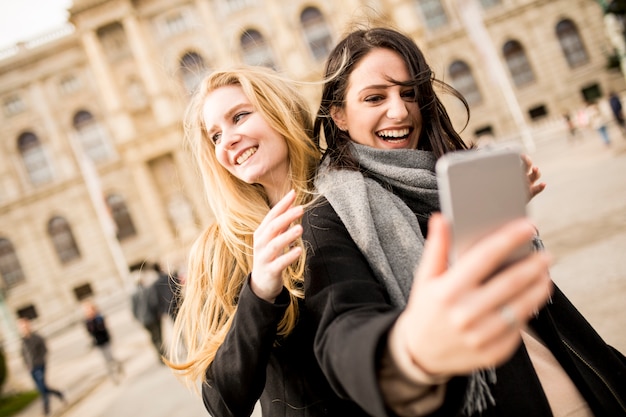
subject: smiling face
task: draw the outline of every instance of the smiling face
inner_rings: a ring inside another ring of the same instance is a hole
[[[289,167],[288,162],[288,151],[286,140],[268,124],[259,111],[252,105],[241,87],[237,85],[231,85],[218,88],[207,95],[203,108],[203,116],[208,138],[214,143],[216,157],[219,163],[234,176],[247,183],[262,185],[272,201],[272,196],[282,196],[287,192]]]
[[[392,81],[405,82],[411,80],[406,63],[399,54],[389,49],[376,48],[366,54],[350,74],[343,108],[333,108],[332,117],[339,128],[348,131],[352,141],[367,146],[383,149],[416,149],[422,128],[422,118],[413,87],[397,85]]]

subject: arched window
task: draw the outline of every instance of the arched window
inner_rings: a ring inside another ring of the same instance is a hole
[[[588,62],[589,58],[581,39],[579,32],[575,24],[571,20],[567,19],[559,22],[556,27],[556,34],[559,40],[561,47],[569,66],[572,68],[582,65]]]
[[[451,79],[451,83],[455,89],[457,89],[465,98],[469,104],[476,104],[483,100],[475,80],[470,68],[465,62],[457,60],[452,63],[449,68],[449,72]]]
[[[48,223],[48,233],[53,243],[54,247],[61,262],[66,263],[72,260],[80,257],[80,253],[76,244],[72,231],[68,222],[62,217],[53,217]]]
[[[112,153],[105,131],[101,126],[88,111],[81,110],[74,115],[73,125],[76,130],[78,138],[82,147],[83,152],[94,162],[98,162],[106,160],[110,158]]]
[[[448,23],[448,19],[440,0],[418,0],[418,6],[425,21],[427,28],[432,29],[436,29],[446,25]]]
[[[20,262],[12,244],[8,239],[0,238],[0,276],[1,274],[5,288],[10,288],[24,281],[24,276]]]
[[[123,198],[116,194],[111,194],[106,197],[107,204],[109,208],[117,229],[117,239],[121,241],[126,238],[136,235],[136,230],[126,204]]]
[[[18,148],[22,159],[30,180],[32,184],[37,185],[43,184],[49,182],[53,179],[53,174],[47,159],[43,148],[39,140],[36,135],[30,132],[25,132],[18,137]]]
[[[521,44],[517,41],[508,41],[503,47],[503,54],[515,85],[519,87],[534,81],[535,77],[525,52]]]
[[[207,70],[207,67],[203,58],[197,53],[192,51],[187,53],[180,59],[180,69],[183,83],[186,90],[189,94],[193,93],[204,76]]]
[[[261,33],[253,29],[245,31],[241,36],[240,41],[244,63],[250,65],[264,66],[274,68],[275,66],[275,62],[270,48]]]
[[[320,60],[325,59],[332,47],[332,41],[327,23],[319,10],[313,7],[308,7],[301,14],[300,19],[306,41],[315,59]]]

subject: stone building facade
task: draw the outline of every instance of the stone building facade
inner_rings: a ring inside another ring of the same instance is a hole
[[[77,318],[79,300],[89,295],[104,301],[126,296],[132,288],[131,272],[154,260],[171,271],[183,267],[188,246],[212,219],[194,169],[183,145],[182,116],[189,95],[205,71],[239,62],[271,66],[301,81],[319,81],[325,56],[352,22],[386,22],[414,37],[434,67],[435,75],[463,92],[471,104],[471,119],[462,134],[469,141],[483,132],[499,137],[517,137],[525,127],[555,119],[582,106],[585,99],[593,99],[626,88],[622,73],[606,69],[607,58],[613,51],[605,34],[601,6],[590,0],[95,0],[74,0],[67,25],[48,35],[0,52],[0,310],[0,334],[6,341],[15,337],[14,319],[20,315],[34,318],[49,332]],[[457,102],[448,102],[455,122],[462,128],[466,121]],[[319,85],[312,84],[304,88],[314,111]]]

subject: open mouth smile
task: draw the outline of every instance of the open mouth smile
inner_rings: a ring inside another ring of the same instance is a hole
[[[376,135],[381,139],[388,142],[399,142],[403,141],[407,139],[410,133],[410,128],[403,128],[401,129],[387,129],[376,132]]]
[[[254,154],[255,154],[258,149],[258,147],[252,147],[243,152],[241,155],[236,158],[236,164],[239,165],[243,164],[246,161]]]

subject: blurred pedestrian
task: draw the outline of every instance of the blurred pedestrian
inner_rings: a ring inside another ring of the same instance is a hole
[[[154,263],[153,268],[157,275],[156,281],[152,284],[158,297],[158,309],[160,315],[168,315],[173,320],[175,320],[177,311],[176,292],[179,285],[176,272],[171,275],[163,271],[159,263]]]
[[[21,353],[26,367],[28,368],[43,401],[43,412],[45,416],[50,415],[50,403],[49,396],[51,394],[57,397],[64,403],[66,403],[65,398],[62,392],[47,385],[45,379],[45,372],[47,352],[47,347],[44,338],[32,330],[30,320],[26,318],[20,318],[18,324],[22,339]]]
[[[621,101],[618,95],[615,91],[611,91],[609,95],[609,102],[614,119],[620,128],[622,135],[626,130],[626,121],[624,117],[622,105]]]
[[[578,123],[577,112],[574,117],[568,112],[563,112],[563,119],[566,125],[568,133],[568,141],[573,142],[578,138],[578,130],[577,121]]]
[[[132,311],[134,316],[150,334],[151,341],[160,358],[164,355],[164,350],[162,337],[161,316],[159,309],[159,304],[158,295],[153,285],[145,285],[141,273],[137,279],[135,290],[131,297]]]
[[[100,313],[95,305],[92,301],[88,300],[83,303],[83,308],[86,328],[93,340],[93,345],[97,347],[104,358],[107,371],[115,384],[119,383],[123,370],[121,362],[114,357],[112,350],[111,337],[104,318]]]
[[[611,143],[608,131],[608,126],[609,118],[605,111],[599,105],[598,101],[588,101],[586,111],[588,118],[590,127],[597,132],[600,138],[605,145],[606,146],[610,146],[610,142]]]

